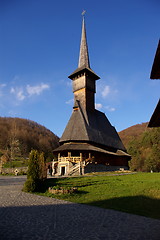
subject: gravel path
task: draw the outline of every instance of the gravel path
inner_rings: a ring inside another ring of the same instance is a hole
[[[13,239],[18,240],[71,240],[126,240],[160,240],[160,220],[157,220],[130,214],[120,212],[112,210],[103,209],[69,202],[21,192],[22,186],[26,178],[20,176],[16,177],[10,177],[0,176],[0,239],[3,240]]]

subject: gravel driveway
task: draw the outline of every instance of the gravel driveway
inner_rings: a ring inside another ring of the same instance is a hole
[[[0,176],[0,239],[3,240],[13,239],[18,240],[24,239],[29,240],[94,240],[124,240],[128,239],[133,240],[160,240],[160,220],[157,220],[130,214],[84,205],[69,202],[21,192],[22,187],[25,180],[24,176],[12,177]]]

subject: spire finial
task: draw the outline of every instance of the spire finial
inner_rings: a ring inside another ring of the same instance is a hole
[[[82,13],[83,18],[86,12],[86,10],[83,10]]]
[[[90,67],[89,59],[88,48],[86,35],[85,22],[84,16],[86,12],[84,9],[82,13],[83,18],[82,25],[82,32],[81,39],[80,50],[79,59],[78,68],[83,67],[91,68]]]

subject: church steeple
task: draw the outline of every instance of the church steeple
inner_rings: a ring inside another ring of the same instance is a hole
[[[89,56],[88,52],[88,48],[86,35],[85,22],[84,16],[83,15],[82,28],[81,41],[80,48],[79,59],[78,68],[84,67],[89,68],[90,68]]]
[[[77,109],[77,101],[79,102],[79,106],[84,109],[88,111],[94,111],[95,109],[95,99],[96,85],[95,83],[99,78],[90,67],[89,57],[88,50],[87,40],[86,36],[86,32],[84,16],[83,15],[82,24],[82,29],[79,58],[78,67],[69,77],[69,78],[73,80],[72,84],[73,88],[74,98],[74,109]]]
[[[99,75],[98,77],[96,74],[90,67],[89,55],[87,42],[86,31],[84,15],[83,14],[82,24],[82,28],[81,39],[80,48],[79,57],[78,68],[68,77],[73,80],[80,74],[84,73],[84,71],[91,76],[92,76],[92,79],[97,80],[99,79]]]
[[[58,162],[55,162],[57,175],[67,175],[77,174],[77,170],[81,174],[94,170],[106,171],[110,169],[115,170],[121,167],[128,170],[128,161],[131,157],[124,152],[126,150],[115,129],[110,123],[105,114],[95,109],[95,102],[96,82],[99,78],[93,71],[90,66],[87,42],[84,16],[83,16],[82,23],[82,31],[80,48],[78,68],[68,77],[72,80],[72,84],[74,96],[74,105],[71,117],[60,140],[60,145],[62,145],[53,151],[58,154]],[[84,15],[84,10],[82,14]]]

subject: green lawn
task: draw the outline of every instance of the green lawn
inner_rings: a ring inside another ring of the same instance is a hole
[[[24,167],[28,166],[28,162],[25,160],[13,160],[15,161],[5,162],[7,163],[3,164],[3,168],[11,168]]]
[[[45,187],[42,194],[46,196],[67,200],[73,202],[92,205],[104,208],[113,209],[126,212],[149,217],[156,218],[160,219],[160,173],[136,173],[138,174],[115,176],[93,176],[85,177],[48,179],[45,182]],[[54,186],[56,185],[63,187],[78,187],[78,193],[61,195],[56,195],[50,194],[47,190],[49,186]]]

